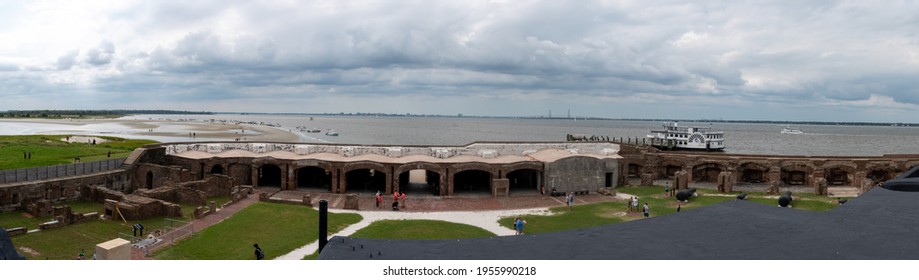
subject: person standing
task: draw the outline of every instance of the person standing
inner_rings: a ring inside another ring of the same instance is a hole
[[[255,254],[256,260],[260,260],[264,259],[265,256],[263,251],[256,242],[253,246],[254,246],[255,250]]]
[[[400,200],[402,201],[400,206],[401,208],[405,208],[405,205],[406,195],[404,191],[401,192]]]
[[[378,192],[377,193],[375,198],[376,200],[376,207],[379,208],[380,208],[383,201],[382,195]]]
[[[665,196],[668,196],[669,194],[669,182],[665,182],[665,186],[664,190]]]
[[[634,212],[638,212],[639,210],[639,202],[637,198],[638,197],[633,196],[632,199],[632,208]]]
[[[515,223],[516,235],[522,235],[524,226],[526,223],[527,222],[519,217],[516,218]]]
[[[649,205],[646,203],[644,203],[643,208],[643,214],[644,218],[649,218]]]
[[[566,198],[566,202],[569,211],[572,210],[573,205],[574,201],[574,196],[573,192],[569,192],[567,197]]]

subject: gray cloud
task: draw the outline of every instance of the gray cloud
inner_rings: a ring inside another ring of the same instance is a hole
[[[97,47],[90,49],[86,52],[86,62],[93,65],[98,66],[106,65],[111,62],[114,58],[115,50],[115,46],[112,42],[103,40]]]
[[[73,50],[61,56],[57,59],[56,68],[59,70],[67,70],[71,68],[76,64],[79,51],[77,50]]]
[[[140,4],[121,8],[105,16],[137,34],[99,31],[107,37],[96,45],[79,45],[86,51],[53,54],[55,73],[20,64],[8,72],[28,73],[34,83],[54,83],[44,88],[65,91],[68,86],[112,97],[110,106],[152,98],[205,107],[213,103],[245,112],[253,99],[279,103],[264,107],[285,111],[338,111],[342,109],[299,106],[295,100],[328,99],[352,102],[364,97],[398,100],[449,98],[456,104],[474,104],[486,95],[489,105],[478,108],[525,108],[494,111],[498,114],[527,115],[561,104],[605,117],[658,117],[671,111],[692,113],[672,117],[767,118],[779,108],[792,106],[820,118],[830,116],[828,107],[843,106],[862,112],[842,116],[863,117],[873,110],[919,109],[919,80],[919,39],[919,5],[910,2],[879,5],[857,2],[744,2],[691,4],[669,3],[615,3],[584,1],[575,4],[554,1],[472,2],[335,2],[317,1],[264,5],[248,2],[199,1]],[[362,111],[381,111],[376,102],[347,105]],[[418,104],[404,104],[397,112],[411,111]],[[919,113],[906,113],[903,118],[919,117]]]

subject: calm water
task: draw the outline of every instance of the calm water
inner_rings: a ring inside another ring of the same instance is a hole
[[[644,137],[651,129],[661,127],[661,122],[631,121],[537,119],[384,117],[315,116],[311,122],[310,116],[286,115],[142,115],[126,118],[143,120],[154,119],[217,119],[276,123],[295,132],[297,126],[336,130],[341,136],[327,136],[322,133],[300,133],[303,142],[320,142],[358,144],[423,145],[460,145],[478,141],[564,141],[566,134],[589,134],[613,137]],[[798,135],[780,134],[784,125],[772,124],[741,124],[713,123],[712,128],[725,132],[726,152],[744,154],[808,155],[817,156],[877,156],[885,154],[919,154],[919,128],[908,127],[852,126],[817,125],[799,126],[805,133]],[[696,125],[708,126],[709,124],[680,123],[680,126]],[[0,127],[0,134],[23,134],[9,132]],[[176,141],[188,141],[184,138]]]

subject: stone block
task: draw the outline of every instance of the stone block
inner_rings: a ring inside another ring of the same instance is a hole
[[[495,197],[502,196],[507,197],[509,194],[509,179],[503,178],[505,179],[496,179],[492,180],[492,196]]]
[[[52,229],[61,227],[63,226],[59,221],[55,220],[56,221],[51,221],[40,224],[39,225],[39,229],[44,230]]]
[[[484,158],[489,159],[497,157],[499,155],[497,151],[493,150],[481,150],[477,152],[478,156]]]
[[[131,247],[129,241],[121,238],[117,238],[96,245],[95,250],[95,255],[97,260],[131,260]]]
[[[6,229],[6,231],[9,236],[13,236],[25,234],[28,232],[26,227],[18,227],[14,228]]]
[[[402,157],[403,155],[403,149],[401,148],[388,148],[386,152],[386,156],[395,158]]]
[[[304,194],[302,200],[302,204],[307,206],[312,207],[312,201],[311,203],[312,198],[310,194]]]

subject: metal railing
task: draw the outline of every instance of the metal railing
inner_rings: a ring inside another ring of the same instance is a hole
[[[4,170],[0,170],[0,185],[5,184],[34,181],[53,179],[65,177],[85,175],[115,170],[121,167],[125,158],[116,158],[98,161],[49,166]]]

